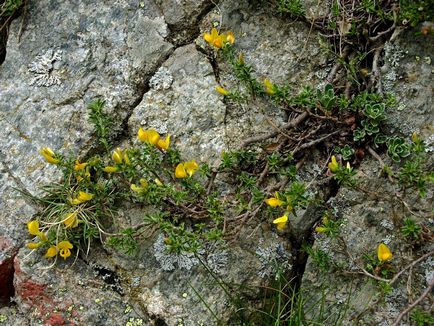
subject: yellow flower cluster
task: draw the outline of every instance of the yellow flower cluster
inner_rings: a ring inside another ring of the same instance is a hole
[[[57,245],[51,245],[44,256],[48,258],[54,257],[59,253],[64,259],[68,258],[71,254],[70,250],[74,247],[68,240],[60,241]],[[26,245],[28,249],[36,249],[43,245],[43,244],[48,242],[48,238],[39,228],[39,221],[34,220],[27,223],[28,230],[30,235],[38,236],[41,241],[37,243],[31,242]],[[73,223],[75,223],[70,221],[71,215],[68,215],[66,220],[64,220],[65,226],[67,221]]]
[[[226,33],[219,34],[219,33],[216,28],[212,28],[211,33],[204,33],[203,37],[206,42],[212,46],[219,49],[223,48],[226,44],[234,44],[235,40],[234,34],[230,31]]]
[[[27,244],[28,249],[35,249],[40,247],[44,242],[48,241],[48,240],[47,236],[43,232],[39,230],[39,222],[35,220],[34,220],[27,223],[28,230],[29,234],[33,235],[34,236],[38,236],[40,240],[40,242],[36,243],[32,242]]]
[[[273,220],[273,224],[275,224],[277,229],[281,231],[285,229],[288,222],[288,216],[289,214],[293,209],[291,205],[288,201],[287,198],[281,198],[280,193],[276,192],[274,197],[269,198],[265,199],[265,203],[269,206],[272,207],[277,207],[286,206],[286,211],[284,215],[278,218]]]
[[[117,165],[113,166],[107,166],[103,168],[103,172],[104,171],[108,173],[114,173],[118,171],[119,171],[119,166],[123,164],[127,165],[131,165],[131,163],[128,154],[128,150],[122,150],[118,147],[112,154],[112,159],[115,163]]]
[[[160,138],[160,134],[156,131],[152,129],[147,130],[143,130],[141,127],[138,131],[138,138],[141,142],[145,142],[155,146],[161,150],[167,151],[169,147],[170,143],[170,135],[167,136],[165,140]]]
[[[193,160],[192,161],[181,163],[178,164],[175,169],[175,177],[180,179],[182,178],[191,177],[199,167],[197,163]]]
[[[88,165],[88,163],[81,163],[77,160],[76,159],[74,167],[74,171],[75,171],[82,174],[81,175],[77,175],[76,178],[78,182],[79,182],[85,179],[88,180],[90,180],[90,173]],[[84,173],[82,172],[83,170],[84,172]]]

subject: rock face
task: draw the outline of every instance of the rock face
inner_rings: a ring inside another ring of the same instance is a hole
[[[413,290],[420,292],[428,286],[433,276],[433,258],[428,256],[398,280],[390,291],[381,292],[372,279],[361,275],[357,276],[361,271],[360,267],[366,268],[366,255],[376,256],[378,243],[385,243],[394,255],[390,265],[398,272],[424,254],[431,252],[434,247],[431,241],[419,248],[416,255],[413,248],[404,237],[401,229],[404,218],[411,217],[416,223],[426,225],[431,231],[434,227],[432,217],[432,205],[434,193],[431,188],[425,198],[419,198],[417,194],[410,192],[402,202],[394,195],[403,196],[402,190],[388,184],[386,177],[379,177],[382,169],[376,160],[365,160],[358,170],[358,179],[363,181],[359,187],[367,190],[367,193],[357,192],[344,187],[329,202],[335,214],[342,219],[341,236],[347,245],[346,249],[354,259],[350,259],[342,253],[342,242],[317,234],[314,247],[328,255],[332,261],[343,267],[349,274],[342,273],[336,269],[329,272],[321,269],[314,259],[309,258],[302,282],[302,290],[312,301],[325,300],[330,309],[326,315],[331,317],[332,322],[338,322],[337,316],[344,311],[348,312],[338,317],[343,324],[391,325],[400,312],[406,308],[414,295],[411,290],[407,290],[410,283]],[[388,111],[388,127],[394,132],[407,136],[415,131],[427,142],[427,151],[432,153],[433,149],[432,131],[434,127],[432,117],[434,113],[432,103],[433,95],[430,85],[432,77],[432,66],[430,62],[430,56],[433,52],[432,42],[428,45],[424,36],[415,37],[415,30],[403,32],[392,44],[386,44],[385,48],[383,74],[383,84],[384,90],[393,94],[398,100],[398,107]],[[386,155],[381,157],[389,166],[394,165]],[[420,306],[429,312],[429,300]],[[385,295],[384,302],[380,304],[381,295]],[[409,325],[403,321],[399,325]],[[313,311],[312,318],[317,313]],[[432,154],[430,158],[432,164]]]

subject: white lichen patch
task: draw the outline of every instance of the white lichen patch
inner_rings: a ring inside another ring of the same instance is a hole
[[[259,257],[259,260],[261,264],[258,275],[262,278],[276,277],[279,271],[282,272],[288,271],[292,266],[290,262],[292,257],[291,253],[287,252],[281,243],[276,244],[265,247],[258,246],[256,253]]]
[[[189,270],[199,264],[199,259],[206,264],[209,269],[214,273],[222,273],[223,268],[228,264],[228,252],[217,242],[212,242],[208,243],[195,254],[190,252],[172,253],[168,252],[167,247],[164,242],[164,237],[161,233],[154,244],[154,255],[156,259],[160,264],[162,269],[166,271],[172,271],[177,268]]]
[[[150,80],[149,83],[150,88],[154,90],[165,90],[170,88],[173,82],[173,77],[167,68],[161,66],[158,70]]]
[[[380,226],[381,226],[386,229],[391,231],[394,230],[394,226],[389,220],[383,219],[382,221],[381,219]]]
[[[172,253],[168,252],[167,247],[164,242],[164,237],[161,233],[154,244],[154,255],[156,259],[160,264],[162,269],[166,271],[173,271],[177,267],[181,269],[191,270],[192,267],[196,266],[200,261],[195,257],[194,253],[188,252]]]
[[[49,87],[53,85],[61,85],[61,80],[56,74],[56,63],[60,62],[62,58],[62,51],[58,50],[48,49],[45,54],[37,56],[33,62],[28,66],[28,71],[34,75],[29,84],[30,85]]]
[[[399,65],[400,61],[404,56],[404,51],[396,44],[390,42],[386,42],[384,49],[384,57],[385,65],[381,68],[384,73],[382,77],[384,91],[391,92],[396,81],[398,77],[396,69]]]

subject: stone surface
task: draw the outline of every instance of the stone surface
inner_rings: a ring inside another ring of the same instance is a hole
[[[388,123],[390,124],[391,132],[398,132],[405,136],[409,135],[414,131],[418,132],[424,139],[432,137],[434,130],[434,108],[432,104],[434,100],[434,93],[432,89],[432,85],[434,64],[434,45],[429,36],[423,35],[415,35],[416,30],[408,30],[401,33],[394,42],[385,44],[384,65],[381,70],[382,74],[384,90],[395,95],[399,104],[397,108],[393,109],[388,112]]]
[[[205,161],[219,157],[219,153],[225,148],[225,141],[224,137],[225,131],[224,121],[225,115],[225,107],[220,96],[215,91],[216,82],[212,67],[204,55],[196,50],[195,45],[189,45],[177,49],[174,53],[163,65],[174,80],[169,89],[152,89],[144,95],[142,102],[135,109],[129,120],[129,125],[132,137],[136,135],[139,127],[152,128],[163,134],[170,134],[174,143],[179,147],[186,159],[195,159],[199,161]]]
[[[361,275],[357,276],[366,262],[362,259],[366,253],[375,257],[378,244],[382,242],[389,246],[394,255],[391,263],[396,272],[423,254],[433,250],[434,246],[429,240],[422,248],[413,249],[403,237],[400,229],[404,218],[410,216],[417,223],[432,231],[434,227],[432,216],[433,189],[428,190],[426,198],[421,199],[411,191],[406,193],[405,202],[416,215],[412,214],[394,195],[404,195],[398,187],[393,188],[386,179],[379,178],[381,171],[378,161],[368,155],[358,170],[358,180],[362,180],[361,188],[368,189],[369,193],[355,192],[346,188],[341,188],[336,196],[330,200],[329,204],[338,218],[342,218],[341,234],[347,245],[347,250],[355,259],[354,263],[340,253],[342,246],[326,237],[320,235],[316,237],[314,248],[322,250],[352,274],[347,274],[334,270],[330,273],[319,270],[313,260],[309,259],[303,276],[302,289],[314,301],[321,298],[325,286],[327,293],[324,298],[330,308],[330,315],[336,314],[348,305],[349,311],[343,318],[343,324],[356,322],[361,324],[390,325],[402,310],[408,306],[410,300],[414,300],[416,294],[424,290],[432,276],[433,265],[431,257],[417,265],[412,269],[410,278],[407,273],[394,285],[392,291],[385,295],[383,302],[379,287],[374,285],[371,279]],[[434,127],[432,118],[434,114],[432,84],[432,62],[433,44],[423,35],[415,36],[415,30],[409,30],[400,34],[394,42],[386,43],[381,71],[383,91],[389,92],[396,97],[398,106],[388,110],[386,123],[390,133],[399,134],[407,139],[414,130],[427,142],[429,152],[432,152]],[[421,307],[428,311],[432,300],[425,300]],[[393,167],[393,163],[385,154],[382,158],[386,164]],[[408,287],[411,282],[412,296],[408,294]],[[409,325],[403,320],[400,325]]]
[[[113,134],[119,133],[122,121],[141,98],[146,83],[162,61],[171,53],[173,46],[165,40],[169,32],[166,24],[157,7],[150,1],[144,1],[144,6],[140,7],[138,1],[108,1],[98,6],[92,1],[69,1],[57,5],[47,2],[30,3],[28,9],[31,14],[20,42],[18,38],[20,25],[17,20],[12,24],[9,35],[7,56],[0,72],[1,85],[0,94],[2,99],[0,127],[4,141],[0,147],[4,164],[15,173],[30,191],[35,191],[37,185],[52,180],[53,169],[43,163],[37,151],[40,147],[48,146],[63,153],[83,151],[93,145],[92,128],[87,121],[87,105],[98,97],[106,100],[106,109],[116,117],[118,124]]]
[[[99,276],[96,268],[79,259],[72,265],[68,262],[57,262],[56,268],[49,260],[43,259],[35,252],[29,253],[29,249],[22,249],[14,261],[15,275],[14,279],[15,295],[15,301],[18,305],[21,312],[31,317],[33,324],[49,325],[80,324],[124,325],[129,321],[133,319],[141,320],[144,325],[149,323],[142,316],[138,315],[128,301],[115,291],[112,285]]]
[[[271,128],[268,118],[281,124],[285,116],[274,105],[259,98],[242,104],[232,103],[214,91],[217,84],[234,91],[237,87],[231,70],[202,39],[202,33],[216,26],[223,31],[232,30],[236,37],[235,48],[243,52],[245,61],[252,65],[259,80],[267,78],[276,83],[289,85],[294,93],[303,85],[322,86],[331,65],[323,51],[319,34],[301,21],[287,22],[262,1],[224,1],[162,0],[83,1],[73,0],[64,2],[43,1],[29,2],[27,23],[19,43],[20,21],[14,21],[10,27],[6,59],[0,68],[0,173],[0,302],[6,305],[13,294],[14,305],[0,309],[0,320],[6,325],[100,324],[105,325],[217,325],[213,312],[225,324],[238,324],[233,318],[234,307],[216,279],[191,254],[173,255],[164,251],[162,234],[155,233],[144,239],[137,256],[129,257],[94,246],[89,256],[80,257],[72,264],[60,260],[54,265],[38,251],[32,252],[23,246],[28,237],[25,224],[38,210],[19,195],[15,188],[37,194],[40,186],[60,179],[60,173],[42,160],[37,150],[46,145],[66,155],[71,152],[83,157],[98,150],[92,126],[87,121],[87,104],[98,98],[106,100],[106,109],[117,123],[111,135],[124,145],[135,138],[139,127],[154,128],[163,134],[170,134],[186,160],[194,159],[200,162],[218,163],[222,151],[236,149],[246,137],[268,132]],[[238,241],[225,248],[206,247],[199,255],[223,281],[236,285],[230,292],[237,293],[237,285],[247,289],[250,298],[257,298],[261,286],[266,285],[276,276],[276,260],[286,272],[293,268],[299,253],[271,228],[270,223],[260,216],[245,225]],[[409,32],[400,36],[385,52],[383,73],[385,90],[394,92],[403,108],[390,113],[389,129],[407,134],[419,130],[423,137],[432,137],[431,46]],[[342,234],[353,257],[361,257],[366,253],[374,253],[378,242],[388,243],[394,254],[393,264],[404,265],[414,258],[409,248],[401,244],[398,220],[403,218],[405,211],[394,208],[387,202],[343,188],[327,203],[343,221]],[[329,285],[325,297],[330,313],[339,312],[347,300],[352,312],[344,317],[347,322],[368,307],[373,307],[372,314],[359,317],[367,324],[391,321],[408,302],[404,280],[387,296],[384,306],[376,305],[378,291],[367,278],[322,272],[309,259],[301,287],[313,300],[321,298],[324,283]],[[378,162],[367,157],[358,170],[364,184],[374,192],[384,186],[384,180],[378,179]],[[312,205],[292,222],[298,237],[303,240],[318,219],[321,208]],[[308,156],[302,180],[314,180],[323,174],[326,166],[322,153],[315,152],[315,156]],[[433,261],[428,260],[413,270],[412,285],[419,291],[432,276]],[[326,16],[329,1],[307,0],[303,2],[310,20]],[[126,209],[117,224],[127,227],[143,222],[144,209]],[[314,247],[328,250],[352,272],[357,272],[356,266],[339,254],[328,240],[318,236]],[[428,218],[433,195],[430,191],[426,200],[420,203],[412,193],[410,205],[424,216],[417,222],[432,223]],[[432,245],[422,248],[423,253],[432,249]],[[254,301],[247,305],[258,309]],[[320,191],[312,186],[311,193]]]

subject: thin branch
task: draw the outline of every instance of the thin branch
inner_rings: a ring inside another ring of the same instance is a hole
[[[407,314],[413,309],[421,302],[422,302],[425,297],[430,293],[434,286],[434,279],[433,277],[428,286],[425,290],[419,297],[418,299],[417,299],[399,314],[392,325],[393,326],[398,326],[403,317]]]
[[[254,143],[266,140],[270,138],[272,138],[278,135],[279,133],[278,131],[274,131],[264,135],[254,136],[247,139],[242,143],[241,147],[245,147],[253,143]],[[281,130],[295,128],[309,117],[309,113],[308,112],[304,112],[301,114],[293,120],[281,126]]]

